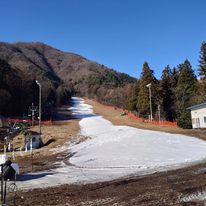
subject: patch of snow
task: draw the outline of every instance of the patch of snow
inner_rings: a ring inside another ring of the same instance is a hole
[[[111,203],[116,199],[112,198],[105,198],[103,199],[96,199],[92,201],[81,202],[81,205],[84,206],[90,206],[105,205]]]
[[[50,151],[55,154],[64,152],[68,152],[68,148],[76,144],[77,144],[86,139],[88,139],[88,137],[86,137],[80,134],[75,135],[71,140],[70,138],[70,141],[63,144],[64,145],[59,145],[49,150]]]
[[[201,191],[203,192],[199,192],[185,196],[186,197],[181,198],[181,202],[185,202],[200,201],[205,201],[206,199],[206,191]]]
[[[150,168],[156,168],[166,166],[177,165],[185,163],[197,161],[206,157],[206,142],[195,138],[177,134],[172,134],[161,132],[146,130],[125,126],[115,126],[110,122],[102,117],[97,116],[80,120],[81,133],[86,136],[90,136],[92,138],[71,147],[71,152],[76,154],[70,159],[71,163],[77,166],[85,168],[129,168],[133,172],[138,172],[138,170]]]
[[[17,183],[20,188],[32,188],[45,187],[64,184],[73,184],[71,183],[81,184],[108,181],[126,176],[150,174],[154,172],[177,168],[206,158],[206,142],[202,140],[195,138],[177,134],[172,134],[154,131],[143,130],[125,126],[115,126],[109,121],[100,116],[94,115],[91,106],[84,103],[84,100],[80,98],[73,98],[74,103],[73,108],[69,108],[75,115],[85,117],[80,121],[81,135],[88,137],[85,141],[78,144],[71,145],[71,143],[66,144],[55,150],[68,151],[68,154],[73,154],[68,161],[72,164],[69,165],[62,162],[61,167],[41,173],[29,174],[22,177],[22,181]]]
[[[84,100],[80,98],[76,97],[72,97],[71,101],[72,107],[68,108],[68,110],[72,112],[72,113],[71,117],[75,119],[79,119],[88,117],[95,116],[95,114],[93,112],[92,106],[87,104],[84,104]]]

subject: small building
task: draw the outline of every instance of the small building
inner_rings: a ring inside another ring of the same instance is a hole
[[[206,102],[204,103],[192,106],[188,108],[187,109],[191,111],[192,127],[195,129],[202,128],[206,128]]]
[[[29,135],[25,138],[25,149],[34,149],[42,147],[43,143],[42,142],[41,135],[37,132],[31,131]]]

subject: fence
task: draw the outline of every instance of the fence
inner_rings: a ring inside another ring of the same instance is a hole
[[[178,127],[177,122],[173,122],[161,120],[162,121],[152,120],[152,121],[148,119],[144,118],[141,118],[137,116],[131,112],[125,109],[119,108],[118,107],[103,103],[99,102],[97,102],[103,105],[111,108],[115,108],[122,111],[123,112],[127,113],[128,116],[138,122],[146,123],[155,125],[160,126],[169,126]],[[96,101],[95,99],[94,101]]]
[[[32,120],[26,120],[18,119],[9,118],[5,119],[9,122],[18,123],[31,123],[32,125]],[[52,124],[52,121],[50,120],[48,121],[41,121],[41,124],[50,125]],[[33,120],[34,125],[35,124],[38,124],[40,122],[36,120]]]
[[[162,121],[152,120],[153,121],[143,118],[141,118],[130,112],[126,110],[124,110],[128,115],[130,117],[135,120],[139,122],[142,122],[151,124],[161,126],[171,126],[178,127],[177,124],[177,122],[164,121],[163,119]]]

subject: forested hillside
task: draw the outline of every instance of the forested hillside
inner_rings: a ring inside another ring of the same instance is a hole
[[[37,106],[38,100],[38,87],[35,82],[36,78],[42,85],[43,109],[48,112],[51,107],[65,102],[71,94],[90,97],[98,100],[121,106],[131,83],[133,83],[137,80],[126,74],[119,73],[104,66],[86,59],[76,54],[61,51],[42,43],[19,43],[11,44],[2,42],[0,45],[0,58],[3,65],[0,69],[2,70],[2,77],[5,86],[1,88],[2,103],[0,106],[0,113],[6,115],[15,115],[24,113],[28,113],[28,107],[33,101]],[[18,82],[15,86],[14,82],[8,80],[4,74],[4,68],[6,64],[9,69],[9,72],[13,75],[17,73],[18,78]],[[11,93],[10,87],[16,92],[19,87],[18,98],[18,103]],[[11,109],[7,105],[8,101],[11,103]]]
[[[159,107],[161,115],[161,119],[171,121],[177,121],[179,126],[186,128],[191,128],[191,122],[190,111],[186,109],[193,105],[204,102],[206,101],[206,44],[204,41],[201,46],[200,52],[198,72],[198,79],[190,63],[187,59],[176,67],[172,68],[171,69],[169,65],[164,68],[160,81],[155,78],[153,70],[149,66],[147,62],[144,63],[140,79],[134,84],[132,89],[131,89],[128,101],[128,108],[138,114],[138,116],[148,118],[150,113],[149,106],[149,92],[146,86],[147,84],[151,83],[152,97],[152,109],[154,114],[153,117],[158,120]]]
[[[35,78],[28,78],[27,74],[18,69],[14,69],[6,60],[0,59],[0,114],[12,116],[22,116],[20,115],[27,116],[28,114],[28,108],[31,104],[38,105],[39,96],[39,89],[35,81]],[[66,88],[65,89],[61,82],[55,82],[47,78],[42,77],[40,75],[36,77],[41,80],[44,86],[42,95],[43,115],[48,117],[50,112],[51,108],[56,105],[58,101],[60,102],[64,100],[70,94]]]
[[[44,115],[49,114],[52,107],[64,103],[72,94],[89,97],[97,100],[106,103],[129,109],[141,117],[148,118],[150,113],[149,96],[149,92],[146,86],[151,82],[153,118],[158,119],[159,111],[161,115],[161,119],[171,121],[178,121],[178,125],[185,128],[191,128],[191,123],[190,112],[186,109],[195,104],[204,102],[206,99],[206,43],[203,42],[200,49],[200,53],[198,73],[198,77],[196,76],[190,63],[187,59],[172,69],[168,64],[163,70],[161,79],[156,78],[153,71],[146,61],[143,65],[141,76],[139,80],[133,78],[126,74],[120,73],[106,67],[97,63],[86,59],[76,54],[61,51],[42,43],[21,43],[12,44],[6,43],[0,43],[0,114],[7,115],[20,115],[28,113],[28,107],[33,102],[38,106],[38,87],[35,82],[36,78],[42,85],[42,91]]]

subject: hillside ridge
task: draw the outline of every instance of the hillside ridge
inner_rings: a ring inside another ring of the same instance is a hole
[[[13,71],[17,71],[23,82],[35,82],[36,78],[42,85],[44,103],[48,103],[48,99],[52,105],[59,101],[55,101],[57,94],[55,93],[60,93],[60,96],[67,96],[68,93],[95,99],[102,102],[106,102],[112,104],[122,104],[124,93],[136,80],[135,78],[131,77],[127,74],[121,73],[109,68],[102,64],[95,62],[75,53],[62,51],[44,43],[38,42],[18,42],[14,43],[0,42],[0,59],[9,64]],[[31,90],[32,92],[32,85]]]

